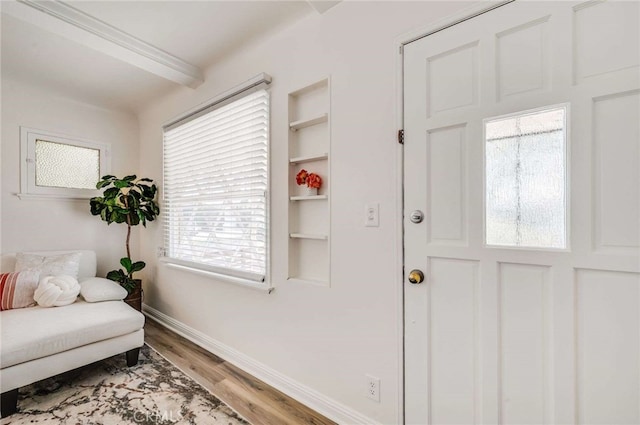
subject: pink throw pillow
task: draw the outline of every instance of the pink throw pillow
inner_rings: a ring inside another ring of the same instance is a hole
[[[34,298],[34,293],[38,285],[39,279],[39,271],[29,270],[27,271],[0,274],[0,310],[5,310],[29,307],[36,305]]]

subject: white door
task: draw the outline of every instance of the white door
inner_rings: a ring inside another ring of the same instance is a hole
[[[405,419],[408,424],[545,423],[640,424],[640,151],[639,2],[514,2],[404,46],[405,320]],[[413,268],[424,272],[425,282],[411,285],[407,278]],[[423,211],[425,220],[415,224],[411,219],[413,211]]]

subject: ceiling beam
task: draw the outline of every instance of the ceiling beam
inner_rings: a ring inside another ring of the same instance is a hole
[[[204,80],[202,70],[158,48],[61,1],[46,1],[18,0],[16,1],[0,1],[2,12],[90,48],[166,79],[188,87],[194,88],[200,85]]]

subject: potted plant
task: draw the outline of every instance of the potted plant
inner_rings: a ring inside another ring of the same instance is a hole
[[[127,225],[126,248],[126,257],[121,258],[120,263],[124,269],[113,270],[108,273],[106,277],[111,280],[118,282],[129,292],[125,301],[130,305],[140,311],[142,298],[141,280],[133,277],[134,273],[143,269],[147,265],[142,261],[135,261],[131,260],[130,245],[131,227],[141,224],[146,227],[146,221],[153,221],[160,212],[155,199],[157,188],[152,179],[144,178],[137,179],[137,175],[129,175],[121,179],[111,175],[105,175],[96,185],[96,189],[104,189],[103,196],[90,198],[91,215],[97,215],[108,224],[119,223]]]

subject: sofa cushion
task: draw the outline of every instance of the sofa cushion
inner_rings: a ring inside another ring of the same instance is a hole
[[[81,288],[80,293],[87,302],[98,302],[114,300],[123,300],[127,295],[127,290],[113,281],[103,278],[97,277],[93,277],[80,282]]]
[[[39,275],[39,271],[25,271],[20,272],[0,274],[0,310],[6,310],[29,307],[35,305],[34,297],[34,293],[38,285]]]
[[[144,316],[121,301],[107,301],[99,303],[90,303],[78,301],[73,304],[58,308],[49,308],[35,307],[3,311],[0,317],[1,342],[0,355],[0,367],[3,368],[107,339],[137,331],[144,326]]]
[[[16,258],[15,271],[32,270],[39,270],[42,277],[49,276],[68,275],[77,279],[79,271],[81,254],[77,252],[47,256],[30,253],[17,253]]]
[[[78,280],[80,281],[86,278],[96,276],[97,264],[96,252],[88,250],[75,250],[73,251],[40,251],[28,252],[31,254],[35,254],[45,256],[59,255],[74,252],[80,253],[80,263],[78,275]],[[0,253],[0,272],[11,272],[15,271],[16,259],[16,253]]]

